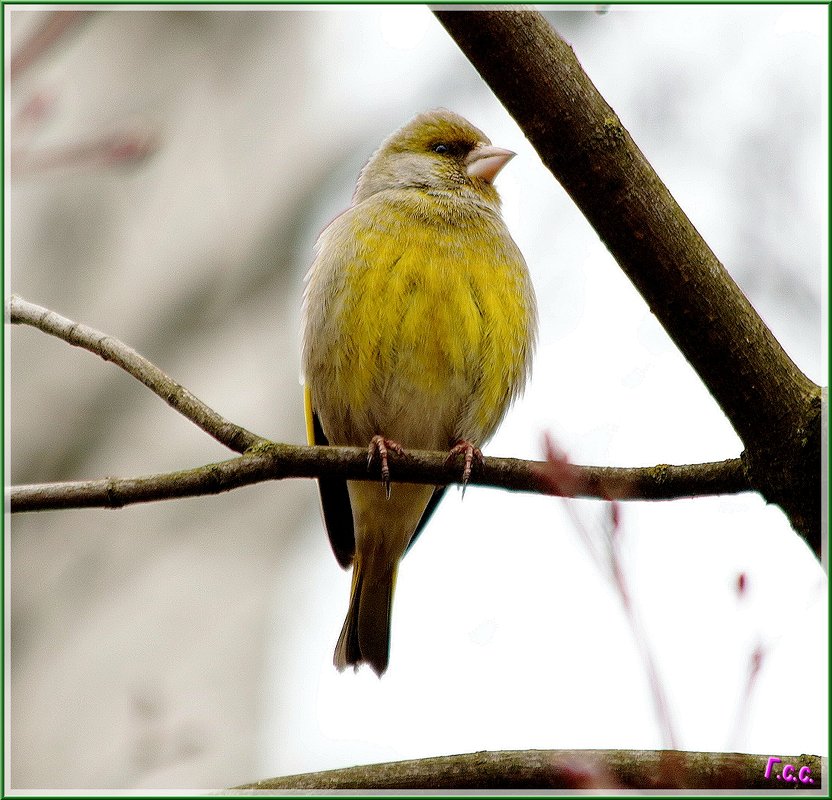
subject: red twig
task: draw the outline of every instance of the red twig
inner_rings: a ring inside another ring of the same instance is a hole
[[[601,571],[609,577],[619,597],[630,627],[647,675],[656,714],[666,747],[671,750],[677,750],[677,739],[672,721],[668,702],[648,639],[645,634],[628,590],[620,552],[622,533],[620,506],[619,501],[609,500],[609,520],[604,529],[604,538],[599,542],[599,538],[592,533],[577,513],[574,504],[567,503],[566,507],[576,530]],[[581,472],[555,444],[548,434],[545,438],[547,465],[544,475],[558,494],[564,497],[573,497],[580,492],[582,483]]]
[[[159,145],[159,139],[155,134],[147,130],[136,129],[115,131],[97,138],[33,152],[27,148],[11,148],[11,173],[16,176],[32,174],[60,168],[92,166],[114,166],[139,162],[156,151]]]

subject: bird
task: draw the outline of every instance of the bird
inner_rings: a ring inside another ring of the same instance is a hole
[[[415,449],[448,451],[448,460],[463,457],[462,489],[483,458],[481,448],[497,430],[510,404],[521,394],[529,376],[537,334],[537,305],[528,267],[502,218],[494,178],[516,153],[493,145],[483,132],[455,112],[441,108],[418,114],[382,142],[360,172],[350,206],[322,231],[315,246],[315,256],[305,280],[302,317],[302,377],[309,445],[368,446],[368,463],[379,461],[382,481],[318,478],[323,519],[335,557],[343,568],[353,567],[349,605],[332,660],[338,671],[366,664],[381,678],[389,663],[392,601],[399,563],[425,525],[448,487],[391,481],[389,454]]]

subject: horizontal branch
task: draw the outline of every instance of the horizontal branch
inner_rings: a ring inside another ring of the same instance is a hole
[[[337,477],[358,480],[378,480],[378,466],[368,469],[366,449],[342,447],[308,447],[274,443],[224,419],[195,396],[130,347],[115,338],[12,295],[9,302],[10,322],[30,325],[115,363],[156,393],[172,407],[229,448],[244,453],[242,457],[181,471],[131,478],[111,478],[11,487],[10,504],[12,513],[87,507],[116,508],[136,503],[216,494],[267,480],[291,478]],[[489,457],[473,474],[470,484],[561,496],[624,500],[660,500],[751,491],[741,458],[702,464],[629,468],[577,466],[564,460],[541,462]],[[403,455],[390,454],[390,465],[395,481],[445,485],[459,483],[462,472],[459,463],[447,462],[447,453],[409,451]]]
[[[291,478],[337,477],[349,479],[380,480],[379,469],[375,464],[368,470],[366,449],[342,447],[310,447],[270,443],[262,444],[240,457],[188,470],[133,478],[107,478],[85,481],[16,486],[9,493],[12,513],[90,507],[116,508],[135,503],[217,494],[264,481]],[[483,465],[476,466],[468,484],[561,496],[625,500],[662,500],[750,491],[740,459],[681,466],[662,465],[640,468],[624,468],[569,465],[569,480],[552,480],[550,463],[504,458],[488,457]],[[447,453],[409,451],[403,455],[390,454],[389,461],[394,481],[441,485],[459,483],[462,473],[460,462],[447,464]]]
[[[266,440],[225,419],[136,351],[119,340],[102,332],[64,317],[48,309],[29,302],[12,294],[8,303],[10,323],[15,324],[27,324],[63,340],[69,344],[83,348],[120,367],[149,388],[173,408],[221,443],[236,452],[240,453]]]
[[[234,790],[365,789],[387,790],[400,789],[459,790],[534,789],[724,789],[785,790],[795,788],[822,790],[823,758],[810,755],[782,756],[769,767],[769,756],[740,753],[628,750],[530,750],[483,752],[376,764],[269,779],[241,786]],[[790,763],[794,771],[784,769]]]

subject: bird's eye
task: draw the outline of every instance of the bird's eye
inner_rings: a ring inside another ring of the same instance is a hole
[[[433,146],[433,151],[439,154],[445,154],[449,152],[448,146],[442,143],[439,143]]]

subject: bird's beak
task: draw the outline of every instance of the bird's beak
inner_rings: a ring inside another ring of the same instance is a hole
[[[469,177],[476,177],[491,183],[508,161],[517,154],[512,151],[489,145],[479,144],[471,151],[465,159],[466,170]]]

